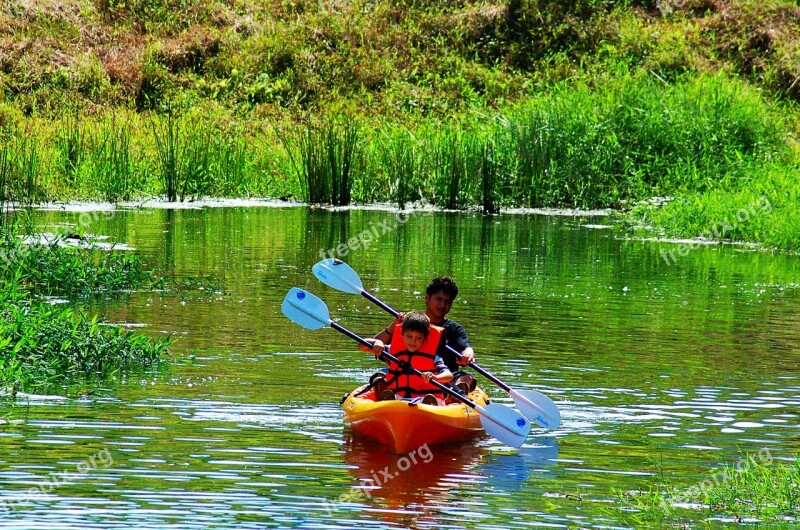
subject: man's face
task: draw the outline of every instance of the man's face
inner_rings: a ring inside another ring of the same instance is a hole
[[[415,352],[421,347],[424,342],[426,338],[424,334],[418,331],[406,330],[408,331],[403,332],[402,335],[406,348],[410,352]]]
[[[425,297],[427,311],[432,320],[436,322],[443,320],[451,308],[453,299],[442,291],[430,295],[426,294]]]

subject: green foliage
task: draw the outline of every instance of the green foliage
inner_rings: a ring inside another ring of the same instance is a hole
[[[126,123],[120,123],[116,116],[110,116],[95,132],[92,140],[93,148],[93,160],[92,177],[95,181],[104,199],[113,203],[131,198],[134,190],[134,166],[131,157],[131,133]]]
[[[359,170],[362,159],[362,147],[360,143],[360,124],[346,114],[338,117],[332,116],[324,125],[307,124],[297,133],[279,136],[292,164],[301,186],[303,195],[308,202],[331,204],[335,206],[342,206],[350,204],[352,183]]]
[[[765,166],[736,185],[686,196],[662,206],[643,204],[635,208],[626,216],[626,220],[636,226],[658,226],[661,234],[673,237],[685,237],[744,242],[757,242],[766,246],[792,251],[800,251],[800,214],[796,206],[800,201],[800,185],[795,177],[799,167]]]
[[[161,286],[161,281],[143,267],[136,254],[116,251],[98,251],[92,248],[66,246],[80,236],[60,236],[42,244],[42,235],[33,237],[30,230],[23,232],[18,221],[8,226],[0,226],[0,256],[4,265],[0,268],[0,388],[9,389],[12,395],[18,391],[62,390],[78,382],[82,383],[111,376],[121,369],[139,369],[154,365],[167,350],[169,340],[151,341],[148,337],[124,331],[121,327],[103,324],[97,317],[91,318],[82,312],[69,306],[41,300],[40,296],[76,296],[102,292],[117,292],[146,287],[151,288]]]
[[[420,166],[419,143],[408,129],[400,127],[395,129],[381,130],[381,137],[377,140],[380,162],[388,178],[388,195],[394,199],[399,209],[404,210],[407,203],[419,199],[420,173]]]
[[[198,118],[185,115],[181,110],[170,102],[162,114],[151,119],[151,126],[159,162],[159,168],[164,188],[169,201],[183,200],[187,197],[200,197],[205,195],[211,187],[211,176],[212,132],[209,127]]]
[[[674,526],[688,519],[695,520],[702,515],[707,521],[722,516],[732,517],[739,520],[756,518],[763,523],[779,523],[800,516],[800,490],[796,487],[800,479],[800,459],[786,465],[775,462],[768,464],[758,463],[751,457],[736,465],[725,465],[713,474],[713,478],[691,486],[682,488],[670,483],[663,473],[659,475],[660,481],[646,491],[630,492],[620,496],[620,504],[616,515],[627,524],[637,527],[664,526]]]
[[[19,391],[61,391],[79,383],[83,384],[110,377],[122,369],[131,370],[148,368],[157,364],[169,345],[169,340],[151,341],[148,337],[127,332],[120,327],[107,325],[97,318],[90,318],[74,308],[35,301],[13,290],[0,290],[0,387],[9,390],[12,396]]]

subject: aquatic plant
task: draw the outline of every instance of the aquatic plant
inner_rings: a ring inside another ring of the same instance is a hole
[[[76,105],[71,108],[67,108],[62,115],[59,131],[55,138],[55,146],[59,152],[62,172],[74,183],[77,178],[79,167],[86,156],[87,144],[88,144],[87,133],[80,110]]]
[[[301,188],[304,199],[311,203],[344,206],[350,203],[354,176],[361,161],[362,151],[359,144],[360,134],[360,124],[348,115],[330,116],[324,124],[306,123],[298,133],[291,134],[279,133],[279,137],[290,159]]]
[[[697,484],[681,487],[671,483],[663,473],[659,474],[659,482],[646,490],[619,493],[619,504],[615,515],[627,524],[636,526],[669,525],[690,519],[695,520],[699,518],[710,519],[721,516],[727,516],[739,519],[755,518],[765,523],[785,521],[800,516],[800,489],[796,488],[800,480],[800,459],[795,458],[794,462],[783,464],[770,460],[768,466],[758,462],[752,456],[735,465],[726,465],[716,470],[712,479],[702,480]]]
[[[6,286],[0,294],[0,387],[13,396],[17,391],[69,391],[70,386],[106,379],[121,370],[139,370],[154,367],[168,350],[169,339],[152,340],[145,335],[129,332],[118,326],[107,325],[96,317],[91,317],[72,307],[35,301]]]
[[[380,164],[388,179],[388,195],[396,202],[399,209],[403,210],[408,202],[415,200],[419,197],[419,193],[414,191],[419,185],[419,170],[420,166],[418,142],[412,133],[404,127],[386,128],[381,131],[381,136],[378,141]]]
[[[184,200],[188,197],[197,198],[205,195],[211,189],[211,169],[213,145],[213,129],[200,117],[187,115],[185,109],[168,101],[161,113],[150,121],[159,161],[159,168],[168,201]]]
[[[0,389],[10,388],[11,392],[63,387],[77,381],[110,376],[120,369],[142,368],[152,366],[168,348],[169,340],[152,340],[144,335],[129,333],[118,326],[106,325],[97,317],[91,317],[69,305],[55,304],[42,300],[40,296],[75,296],[163,286],[163,281],[144,268],[139,257],[133,253],[108,250],[98,251],[79,234],[64,234],[48,239],[34,233],[24,216],[0,228],[0,257],[3,263],[0,269]]]
[[[113,203],[131,198],[133,191],[133,163],[131,159],[131,140],[129,128],[114,115],[101,122],[94,133],[92,155],[93,163],[92,178],[96,180],[104,199]]]

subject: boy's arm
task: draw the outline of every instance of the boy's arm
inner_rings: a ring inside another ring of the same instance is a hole
[[[453,379],[452,372],[448,369],[443,360],[438,354],[434,358],[434,373],[430,371],[432,377],[426,380],[435,379],[441,383],[447,383]]]

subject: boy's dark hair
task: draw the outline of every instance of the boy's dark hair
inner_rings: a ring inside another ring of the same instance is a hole
[[[402,327],[401,329],[403,334],[407,331],[416,331],[422,333],[426,338],[429,334],[430,328],[430,321],[426,314],[420,312],[412,311],[413,312],[406,313],[403,319]]]
[[[428,285],[426,289],[426,294],[431,296],[439,292],[443,292],[453,300],[455,300],[458,294],[459,290],[454,280],[448,276],[441,276],[443,277],[434,278]]]

